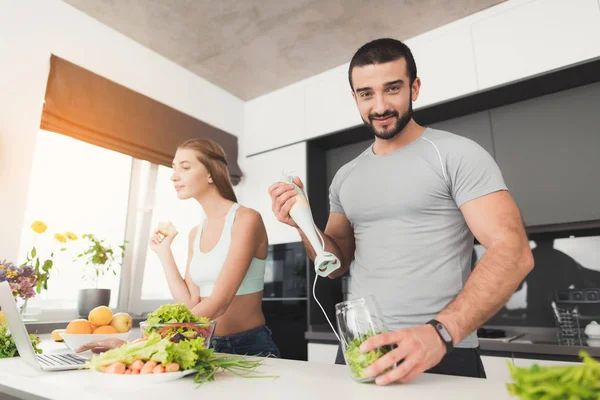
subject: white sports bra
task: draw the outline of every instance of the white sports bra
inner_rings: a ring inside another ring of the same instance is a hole
[[[190,274],[192,279],[199,287],[201,297],[207,297],[211,295],[216,281],[229,252],[230,249],[232,228],[236,212],[240,206],[238,203],[234,203],[226,216],[222,233],[220,239],[213,249],[206,253],[200,251],[200,244],[204,222],[200,224],[198,230],[194,243],[192,258],[190,262]],[[248,294],[258,292],[264,290],[264,279],[266,260],[260,259],[254,257],[236,295]]]

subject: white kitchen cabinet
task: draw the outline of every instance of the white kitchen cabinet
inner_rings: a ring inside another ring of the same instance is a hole
[[[410,48],[417,65],[417,75],[421,78],[422,84],[418,100],[414,104],[414,110],[436,103],[448,100],[477,90],[477,79],[473,51],[472,40],[469,26],[461,23],[443,27],[407,40],[406,44]]]
[[[353,97],[348,78],[348,68],[348,63],[308,79],[306,87],[306,138],[308,139],[345,129],[362,124],[362,120]]]
[[[513,81],[600,56],[600,6],[597,0],[537,0],[513,8],[504,12],[480,19],[473,23],[472,28],[479,89],[484,89]]]
[[[308,344],[308,362],[323,363],[330,364],[334,364],[337,354],[338,348],[337,344],[309,343]]]
[[[283,170],[293,170],[293,175],[299,176],[306,186],[306,142],[296,144],[248,157],[241,160],[241,167],[244,175],[238,189],[240,204],[255,209],[262,215],[269,239],[269,244],[287,243],[301,241],[296,229],[277,221],[273,214],[271,206],[271,199],[267,189],[274,183],[280,179]]]
[[[260,97],[245,103],[244,108],[244,154],[247,156],[290,144],[299,142],[304,140],[305,132],[305,119],[304,82],[299,82]]]
[[[431,104],[451,99],[477,90],[477,83],[470,30],[468,24],[446,26],[406,41],[416,59],[418,74],[423,83],[418,101],[414,105],[415,109],[422,108]],[[363,123],[352,95],[348,79],[348,63],[311,78],[306,84],[306,138],[309,139],[356,126]]]

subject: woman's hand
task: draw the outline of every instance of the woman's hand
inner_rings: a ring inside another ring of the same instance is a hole
[[[151,237],[150,242],[150,247],[156,254],[160,256],[164,254],[169,252],[171,244],[178,233],[177,231],[170,232],[169,235],[165,236],[159,232],[158,228]]]

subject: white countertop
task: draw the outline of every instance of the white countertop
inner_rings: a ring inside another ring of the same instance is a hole
[[[216,380],[199,387],[193,383],[193,375],[174,381],[140,387],[136,385],[112,387],[89,371],[40,372],[18,358],[0,360],[0,393],[7,393],[19,398],[68,400],[137,399],[201,398],[207,396],[216,396],[220,399],[246,399],[251,398],[270,399],[320,399],[333,398],[352,399],[391,398],[416,400],[423,399],[435,399],[443,396],[444,400],[457,400],[480,399],[485,396],[486,400],[510,399],[503,380],[467,378],[429,374],[423,374],[411,383],[380,387],[373,384],[363,384],[352,381],[347,366],[278,359],[265,359],[259,371],[267,375],[278,375],[277,379],[267,378],[253,379],[241,378],[229,373],[223,373],[216,376]],[[68,350],[64,344],[51,342],[46,335],[41,335],[44,352],[64,352]]]

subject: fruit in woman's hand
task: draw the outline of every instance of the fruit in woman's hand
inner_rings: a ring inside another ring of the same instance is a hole
[[[126,313],[116,313],[112,318],[110,325],[119,333],[124,333],[130,331],[132,327],[133,323],[132,319],[130,315]]]
[[[173,224],[169,221],[164,221],[159,223],[158,228],[159,233],[164,236],[168,236],[177,232]]]
[[[106,306],[98,306],[89,312],[88,319],[91,324],[98,326],[109,325],[113,318],[113,314],[111,309]]]
[[[64,333],[71,334],[92,334],[92,327],[89,321],[85,319],[75,319],[68,324],[66,328]]]
[[[58,342],[62,342],[63,340],[61,334],[66,332],[66,329],[56,329],[51,332],[51,337],[53,341]]]
[[[93,331],[93,334],[114,334],[119,333],[117,330],[117,329],[110,325],[104,325],[97,328]]]

